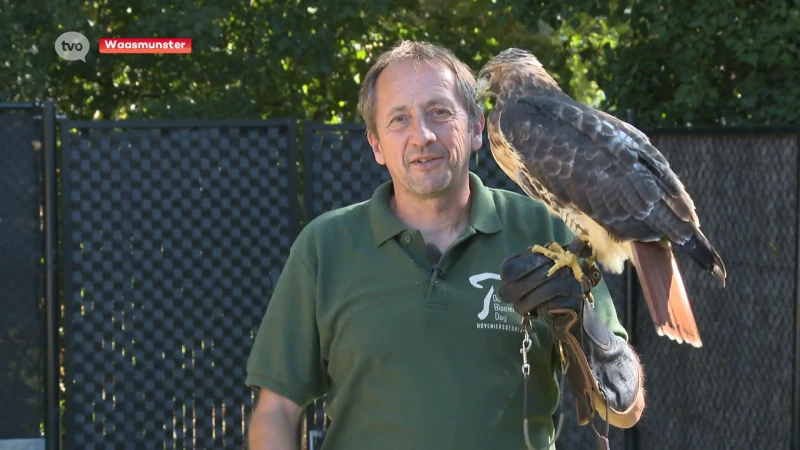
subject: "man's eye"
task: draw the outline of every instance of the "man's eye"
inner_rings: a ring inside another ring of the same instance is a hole
[[[433,111],[435,115],[446,115],[450,113],[445,109],[437,109]]]

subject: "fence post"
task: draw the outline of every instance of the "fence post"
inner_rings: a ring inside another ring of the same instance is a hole
[[[42,112],[44,203],[45,259],[45,307],[46,333],[45,390],[46,402],[45,433],[47,450],[59,450],[61,446],[61,434],[59,400],[59,345],[58,340],[59,312],[57,279],[58,279],[58,240],[56,160],[56,121],[55,106],[52,101],[43,102]]]
[[[44,362],[45,378],[45,415],[44,419],[45,435],[45,445],[47,450],[59,450],[61,447],[59,391],[59,346],[58,341],[59,311],[57,278],[58,280],[58,242],[56,152],[56,117],[55,104],[51,101],[41,102],[42,144],[42,156],[44,210],[45,308],[45,358]]]
[[[636,345],[636,317],[637,313],[636,292],[638,288],[638,281],[635,275],[634,269],[630,261],[626,261],[625,266],[625,327],[629,335],[629,341],[631,345]],[[637,425],[624,431],[626,450],[638,450],[638,434]],[[627,109],[627,114],[626,121],[635,127],[635,109]]]
[[[795,267],[796,272],[795,279],[794,331],[795,333],[795,339],[793,353],[794,357],[793,380],[792,426],[792,444],[791,448],[800,449],[800,130],[798,130],[795,137],[798,147],[797,151],[796,184],[796,199],[795,220],[796,244]]]

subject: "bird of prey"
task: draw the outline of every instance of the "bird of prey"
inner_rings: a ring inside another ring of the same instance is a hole
[[[560,218],[575,233],[575,239],[566,249],[555,242],[548,247],[534,246],[532,251],[544,254],[556,262],[549,275],[563,267],[570,267],[579,281],[586,271],[595,285],[601,276],[595,262],[611,273],[622,273],[626,259],[633,263],[658,335],[697,347],[703,345],[672,249],[682,249],[705,270],[712,273],[724,288],[726,280],[726,269],[720,256],[701,230],[693,201],[665,158],[639,129],[613,116],[580,103],[565,94],[532,53],[521,49],[510,48],[498,54],[481,68],[477,75],[476,99],[494,98],[495,104],[487,120],[488,136],[492,155],[504,172],[529,196],[543,203],[553,215]],[[585,265],[579,263],[581,249],[587,253]]]

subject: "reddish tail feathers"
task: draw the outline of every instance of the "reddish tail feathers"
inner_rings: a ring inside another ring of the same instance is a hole
[[[702,347],[702,342],[687,294],[671,247],[665,247],[658,243],[632,242],[633,255],[638,277],[640,281],[646,302],[658,334],[662,336],[666,336],[680,343],[688,343],[695,347]]]

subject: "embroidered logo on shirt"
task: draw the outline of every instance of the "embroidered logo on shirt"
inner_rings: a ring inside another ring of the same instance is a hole
[[[479,289],[489,288],[482,300],[482,308],[477,315],[478,319],[477,328],[482,329],[500,330],[517,332],[521,332],[521,328],[518,324],[518,316],[511,305],[503,303],[495,293],[495,286],[491,283],[482,283],[488,280],[501,280],[500,275],[495,273],[487,272],[470,276],[469,281],[472,286]]]

